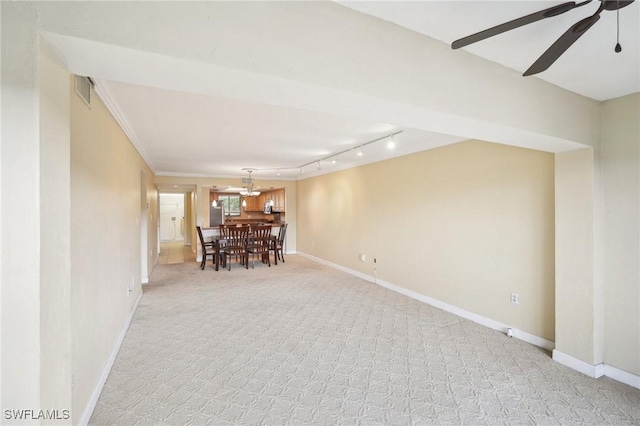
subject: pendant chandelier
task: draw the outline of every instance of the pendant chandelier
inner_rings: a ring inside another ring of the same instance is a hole
[[[240,195],[248,197],[260,195],[260,191],[258,191],[254,190],[254,182],[252,177],[252,173],[255,169],[243,169],[249,172],[249,177],[247,178],[243,178],[241,182],[245,185],[241,191],[240,190]]]

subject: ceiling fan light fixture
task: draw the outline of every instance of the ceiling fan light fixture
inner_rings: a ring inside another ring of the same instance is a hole
[[[593,15],[584,18],[573,25],[552,44],[522,75],[526,77],[546,71],[563,54],[590,28],[600,19],[600,15],[603,10],[618,12],[636,0],[600,0],[600,5]],[[574,1],[561,4],[515,19],[454,41],[451,45],[452,49],[458,49],[517,28],[548,18],[556,16],[591,3],[592,0],[586,0],[578,3]],[[622,49],[618,39],[615,51],[619,53]]]

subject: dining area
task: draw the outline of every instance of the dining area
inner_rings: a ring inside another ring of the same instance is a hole
[[[274,223],[243,223],[221,224],[215,227],[206,228],[196,227],[200,245],[201,253],[200,269],[204,271],[210,258],[214,270],[218,272],[221,268],[229,270],[235,269],[249,269],[249,263],[254,270],[257,259],[260,264],[271,268],[271,264],[277,265],[278,261],[285,263],[284,257],[287,223]]]

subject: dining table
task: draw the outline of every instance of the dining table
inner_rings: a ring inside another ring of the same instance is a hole
[[[216,271],[219,271],[220,261],[220,254],[221,256],[220,247],[229,240],[225,238],[220,235],[219,228],[205,228],[211,236],[211,242],[213,243],[214,251],[214,267]],[[276,246],[277,242],[277,233],[273,235],[274,229],[279,229],[279,226],[272,226],[272,233],[270,236],[270,243],[275,251]],[[249,236],[249,240],[251,240],[252,231],[250,227]],[[277,265],[277,254],[274,259],[274,264]],[[248,258],[246,261],[248,262]]]

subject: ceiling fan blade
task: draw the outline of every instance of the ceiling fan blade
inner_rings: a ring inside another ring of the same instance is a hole
[[[508,31],[543,19],[559,15],[573,9],[585,5],[592,0],[588,0],[581,3],[569,2],[558,5],[502,24],[474,34],[455,41],[451,44],[452,49],[457,49]]]
[[[544,52],[528,70],[524,72],[523,76],[527,76],[536,74],[546,70],[576,41],[592,26],[600,19],[599,13],[583,19],[575,24],[570,28]]]
[[[629,5],[634,1],[636,0],[604,0],[603,3],[604,9],[609,11],[613,11],[619,9],[621,9]]]

